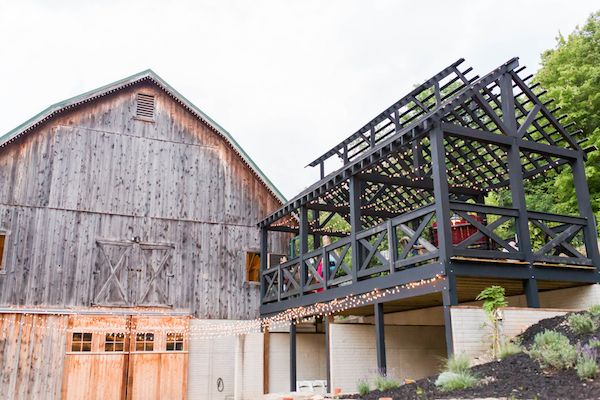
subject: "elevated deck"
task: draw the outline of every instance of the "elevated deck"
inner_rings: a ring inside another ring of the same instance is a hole
[[[460,59],[423,83],[350,136],[308,165],[320,167],[321,179],[260,222],[261,236],[261,315],[284,314],[293,320],[315,313],[326,317],[332,313],[361,313],[369,306],[375,317],[378,365],[385,372],[383,313],[393,309],[407,309],[443,305],[448,353],[453,353],[450,307],[473,299],[485,285],[503,284],[511,294],[525,294],[528,307],[539,307],[539,290],[600,282],[597,232],[583,165],[590,147],[582,147],[588,138],[562,121],[538,84],[528,84],[515,57],[484,76],[468,76],[473,69],[463,67]],[[527,202],[526,189],[548,174],[565,170],[571,174],[578,203],[578,215],[560,215],[543,212]],[[272,263],[269,255],[269,235],[295,235],[298,243],[281,263]],[[342,166],[326,174],[326,164],[336,157]]]

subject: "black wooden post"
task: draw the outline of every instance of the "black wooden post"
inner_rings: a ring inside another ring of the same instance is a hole
[[[330,325],[333,319],[333,315],[329,316],[325,316],[324,321],[325,330],[326,362],[326,375],[327,385],[326,392],[330,394],[332,390],[331,385],[331,356],[330,351],[331,353],[330,332]]]
[[[517,233],[519,251],[524,254],[525,260],[529,262],[529,267],[530,274],[527,280],[523,281],[524,290],[528,307],[539,308],[540,305],[536,279],[533,264],[533,256],[529,228],[529,222],[524,190],[522,169],[519,144],[520,140],[515,113],[515,106],[511,75],[505,72],[500,79],[500,85],[503,120],[507,133],[513,140],[508,150],[507,158],[512,199],[512,207],[518,209],[519,213],[516,229]]]
[[[317,230],[320,229],[320,214],[319,210],[312,210],[313,226],[313,230]],[[322,239],[321,235],[317,233],[313,233],[313,249],[317,249],[317,248],[321,247],[322,242],[321,239]]]
[[[352,175],[349,180],[350,217],[352,252],[352,269],[353,281],[354,283],[358,282],[358,273],[361,261],[360,251],[360,247],[356,238],[356,233],[362,229],[361,222],[361,202],[362,182],[356,175]]]
[[[260,229],[260,277],[261,287],[260,285],[261,304],[262,304],[266,289],[267,285],[263,276],[263,272],[267,270],[268,262],[267,264],[268,252],[268,230],[265,226]],[[278,285],[278,296],[279,294],[279,289],[280,285]]]
[[[292,320],[290,323],[289,336],[290,352],[289,356],[290,362],[290,391],[295,393],[296,389],[297,373],[297,364],[296,333],[296,320]]]
[[[308,211],[307,207],[303,206],[300,209],[299,233],[300,239],[299,245],[300,277],[300,291],[299,295],[303,296],[306,283],[307,273],[304,257],[308,250]]]
[[[452,241],[450,221],[450,212],[449,193],[446,173],[446,157],[444,139],[444,134],[441,129],[439,121],[435,121],[430,135],[432,166],[432,177],[434,190],[439,256],[440,262],[444,263],[446,278],[446,284],[443,289],[442,293],[444,313],[445,333],[447,352],[448,356],[453,355],[453,343],[451,313],[451,306],[458,304],[454,274],[451,268],[450,259],[452,252]]]
[[[597,239],[597,227],[594,214],[592,208],[590,199],[589,190],[585,174],[585,166],[582,152],[572,164],[572,169],[579,210],[580,215],[587,219],[584,235],[587,253],[587,257],[591,259],[595,267],[600,268],[600,256]],[[600,269],[597,271],[600,273]]]
[[[450,219],[450,208],[445,156],[444,135],[441,129],[439,121],[435,121],[430,135],[432,166],[432,175],[435,203],[439,256],[440,262],[447,263],[450,259],[452,251],[452,245]]]
[[[374,303],[374,320],[375,324],[376,344],[377,361],[378,373],[385,376],[387,370],[386,363],[385,340],[385,327],[383,307],[383,303]]]

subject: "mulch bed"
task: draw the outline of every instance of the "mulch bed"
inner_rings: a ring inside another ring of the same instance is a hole
[[[475,388],[445,393],[438,390],[434,383],[438,375],[419,380],[414,383],[405,385],[393,390],[382,392],[376,390],[363,397],[356,395],[345,398],[376,400],[382,397],[391,397],[395,399],[461,399],[484,398],[543,399],[571,399],[575,400],[584,399],[600,399],[600,376],[592,381],[584,381],[580,380],[574,369],[555,371],[545,371],[540,368],[538,363],[524,353],[520,353],[507,357],[501,361],[495,361],[473,367],[471,371],[481,379],[481,383]],[[600,337],[600,331],[587,335],[575,335],[566,324],[566,316],[543,320],[527,329],[520,337],[521,343],[527,347],[531,345],[536,334],[547,329],[559,331],[567,336],[573,344],[586,343],[593,337]]]

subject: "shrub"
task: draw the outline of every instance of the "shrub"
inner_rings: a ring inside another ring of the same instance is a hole
[[[588,344],[589,347],[592,348],[600,348],[600,340],[596,339],[591,339]]]
[[[375,378],[375,385],[377,389],[381,391],[385,391],[395,389],[399,387],[400,386],[399,382],[385,376],[380,375]]]
[[[455,355],[447,359],[444,367],[444,371],[448,372],[452,372],[456,374],[460,374],[464,372],[468,372],[470,367],[470,361],[467,355],[463,353]]]
[[[534,341],[529,352],[530,356],[539,362],[543,368],[551,367],[556,369],[572,367],[576,360],[577,353],[575,347],[571,345],[567,337],[555,331],[549,330],[539,333],[534,337]]]
[[[498,356],[498,358],[502,360],[503,359],[511,355],[517,354],[523,351],[521,347],[521,346],[516,343],[510,342],[507,343],[503,345],[501,345]]]
[[[371,390],[368,381],[364,380],[360,380],[357,385],[357,387],[358,393],[362,396],[366,396]]]
[[[469,371],[464,371],[460,373],[450,372],[452,371],[447,371],[441,373],[436,380],[435,385],[445,392],[456,390],[471,388],[475,386],[478,381],[476,377],[472,375]]]
[[[593,319],[590,313],[584,313],[582,314],[573,314],[569,315],[568,320],[568,324],[572,331],[577,334],[586,334],[594,332],[598,327],[598,322]]]
[[[592,379],[596,376],[598,371],[598,367],[597,363],[595,359],[589,356],[584,355],[579,357],[578,357],[576,365],[576,371],[578,376],[582,379]]]
[[[592,316],[596,317],[600,317],[600,304],[596,305],[595,305],[591,307],[590,306],[589,312]]]

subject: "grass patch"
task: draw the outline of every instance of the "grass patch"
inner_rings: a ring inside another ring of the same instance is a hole
[[[499,350],[498,357],[501,360],[509,356],[520,353],[524,350],[522,348],[519,344],[512,342],[508,342],[507,344],[501,345]]]
[[[460,374],[464,372],[468,372],[470,367],[470,361],[467,355],[463,353],[455,355],[447,359],[444,366],[444,371],[451,372],[456,374]]]
[[[595,318],[592,317],[592,314],[586,312],[582,314],[573,314],[569,315],[567,320],[569,326],[574,333],[579,334],[588,334],[593,332],[598,329],[598,323]]]
[[[538,361],[543,368],[547,368],[564,369],[572,367],[575,363],[577,355],[575,347],[571,345],[567,337],[555,331],[550,330],[546,330],[537,334],[534,338],[534,342],[530,349],[529,354],[532,358]]]
[[[589,356],[586,355],[578,357],[576,365],[576,371],[578,376],[582,379],[593,379],[597,375],[598,371],[598,367],[597,363],[595,359]]]
[[[600,304],[592,306],[589,308],[589,312],[592,316],[596,317],[600,317]]]
[[[449,371],[445,371],[440,374],[436,380],[435,385],[443,391],[446,392],[457,390],[472,388],[478,383],[478,379],[474,376],[468,371],[457,373]]]
[[[392,379],[385,376],[380,375],[375,378],[375,385],[377,389],[381,391],[385,391],[395,389],[399,387],[400,383]]]
[[[369,383],[365,380],[359,380],[359,381],[357,385],[357,389],[358,393],[362,396],[366,396],[371,390]]]

